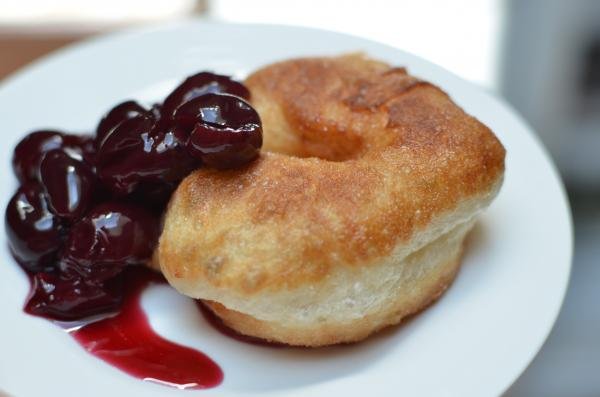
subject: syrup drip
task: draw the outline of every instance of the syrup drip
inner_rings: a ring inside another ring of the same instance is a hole
[[[90,353],[130,375],[143,380],[183,389],[204,389],[218,386],[223,381],[223,372],[215,362],[203,353],[171,342],[163,338],[153,331],[141,306],[141,294],[147,286],[166,282],[161,276],[145,268],[135,267],[127,270],[125,275],[127,290],[121,310],[114,316],[96,322],[85,324],[69,331],[70,335],[85,349]]]

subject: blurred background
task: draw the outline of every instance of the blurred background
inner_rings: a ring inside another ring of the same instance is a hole
[[[108,0],[83,2],[79,0],[0,0],[0,80],[22,66],[52,50],[93,35],[133,26],[198,16],[215,20],[303,25],[349,33],[389,44],[428,59],[506,99],[528,120],[552,155],[568,188],[575,224],[575,255],[569,291],[557,324],[537,358],[508,392],[506,396],[600,396],[600,0],[437,0],[355,1],[311,0],[288,2],[273,0]]]

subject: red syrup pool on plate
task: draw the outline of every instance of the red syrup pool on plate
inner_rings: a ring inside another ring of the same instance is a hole
[[[121,309],[116,315],[92,323],[82,323],[58,322],[88,352],[130,375],[143,380],[183,389],[202,389],[216,387],[222,382],[224,376],[222,370],[211,358],[199,351],[166,340],[153,331],[141,306],[141,295],[149,285],[166,283],[164,278],[151,270],[141,267],[131,267],[124,271],[124,283],[126,290]]]

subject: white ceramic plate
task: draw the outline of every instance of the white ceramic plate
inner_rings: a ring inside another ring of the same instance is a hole
[[[559,311],[569,276],[573,234],[564,190],[550,159],[524,121],[502,101],[437,66],[395,48],[351,36],[306,28],[254,25],[235,25],[192,21],[110,35],[69,48],[28,67],[3,83],[0,89],[0,131],[2,135],[0,185],[3,208],[17,186],[9,165],[13,146],[27,132],[40,127],[54,127],[70,131],[91,131],[105,111],[123,99],[157,100],[187,75],[206,69],[241,77],[261,65],[291,57],[363,51],[374,57],[408,67],[410,72],[440,85],[455,101],[490,127],[507,148],[506,179],[500,195],[479,222],[469,243],[462,269],[455,283],[439,302],[403,326],[392,328],[357,345],[315,350],[273,349],[240,343],[215,332],[197,312],[193,303],[164,285],[147,290],[143,303],[156,330],[163,336],[207,353],[224,369],[225,381],[217,388],[198,392],[180,391],[134,379],[87,353],[66,334],[48,321],[25,315],[21,309],[28,290],[28,281],[7,252],[4,230],[0,234],[0,323],[0,389],[17,396],[64,395],[106,396],[111,395],[145,396],[266,394],[303,396],[316,395],[364,396],[369,395],[444,396],[489,396],[501,394],[527,366],[545,340]]]

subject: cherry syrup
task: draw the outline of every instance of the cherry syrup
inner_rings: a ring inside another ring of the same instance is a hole
[[[85,350],[134,377],[144,380],[182,389],[203,389],[217,386],[223,381],[223,373],[219,366],[208,356],[196,350],[173,343],[161,337],[153,331],[141,306],[141,295],[147,286],[166,283],[163,277],[143,267],[133,267],[125,271],[125,282],[128,287],[120,311],[114,316],[79,327],[70,333]]]

